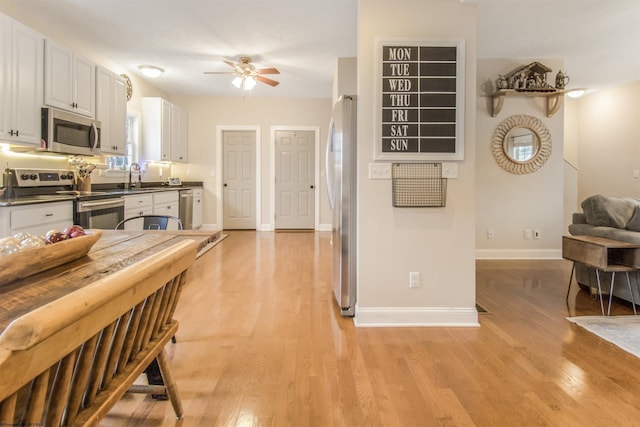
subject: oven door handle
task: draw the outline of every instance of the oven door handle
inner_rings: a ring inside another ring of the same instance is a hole
[[[82,202],[82,208],[102,207],[107,206],[123,206],[124,204],[124,200],[120,198],[118,199],[106,201],[86,202]]]

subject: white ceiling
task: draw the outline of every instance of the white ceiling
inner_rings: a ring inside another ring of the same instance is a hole
[[[240,56],[252,56],[257,67],[277,67],[282,74],[271,76],[282,83],[274,88],[258,83],[251,96],[331,97],[331,86],[336,58],[357,56],[357,0],[0,0],[12,10],[25,14],[41,28],[63,29],[67,35],[91,47],[98,54],[125,68],[132,74],[139,74],[138,65],[150,64],[165,68],[163,76],[153,81],[154,85],[170,95],[235,96],[239,91],[231,85],[229,76],[203,75],[203,71],[229,71],[222,59],[237,61]],[[563,58],[572,87],[586,87],[595,90],[640,79],[640,0],[476,0],[478,9],[478,58]]]

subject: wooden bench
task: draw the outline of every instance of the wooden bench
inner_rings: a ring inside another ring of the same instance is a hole
[[[163,375],[167,391],[177,417],[182,418],[182,406],[176,385],[172,378],[164,349],[165,345],[177,331],[178,325],[173,316],[186,277],[185,272],[195,260],[197,244],[190,239],[176,244],[144,260],[132,265],[15,319],[0,335],[0,426],[20,425],[67,426],[96,425],[122,396],[151,362],[156,359]]]

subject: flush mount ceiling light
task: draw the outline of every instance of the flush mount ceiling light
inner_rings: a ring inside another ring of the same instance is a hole
[[[137,68],[147,77],[152,78],[156,78],[160,76],[164,71],[165,70],[161,68],[156,66],[148,65],[141,65]]]
[[[582,88],[579,88],[575,89],[571,89],[566,92],[567,95],[572,98],[578,98],[582,96],[585,93],[586,89]]]

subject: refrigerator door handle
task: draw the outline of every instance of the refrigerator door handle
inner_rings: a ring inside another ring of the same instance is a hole
[[[325,172],[327,187],[327,192],[331,210],[333,210],[335,202],[334,198],[333,187],[334,180],[333,177],[333,166],[330,162],[331,158],[331,153],[333,146],[333,136],[335,127],[333,117],[330,122],[328,138],[326,147],[325,166]]]

